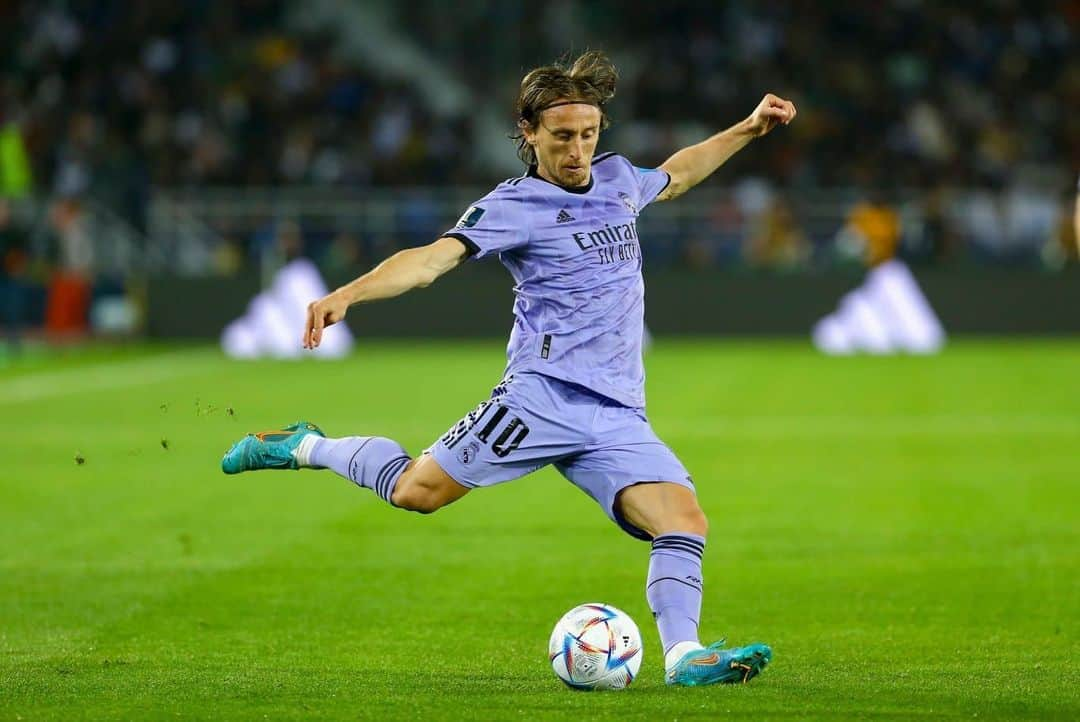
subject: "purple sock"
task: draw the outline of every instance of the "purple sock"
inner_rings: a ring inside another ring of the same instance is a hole
[[[398,478],[411,458],[400,444],[388,438],[372,437],[348,437],[337,439],[326,438],[318,440],[312,448],[310,458],[313,465],[329,468],[360,486],[373,490],[378,496],[389,503]]]
[[[698,643],[698,628],[702,597],[702,560],[705,538],[694,534],[677,532],[658,536],[653,539],[647,583],[646,595],[658,627],[665,654],[676,643],[687,641]]]

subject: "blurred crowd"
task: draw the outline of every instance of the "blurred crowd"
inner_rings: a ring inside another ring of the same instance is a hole
[[[1080,8],[1076,3],[1035,0],[1000,0],[976,3],[897,0],[884,3],[797,2],[774,3],[717,3],[706,23],[696,5],[651,4],[624,16],[642,35],[652,29],[655,40],[642,48],[644,70],[636,75],[632,118],[648,119],[652,147],[689,118],[710,123],[741,116],[766,88],[797,99],[801,110],[798,126],[750,156],[742,167],[792,185],[918,187],[939,185],[1008,185],[1024,172],[1038,173],[1080,165],[1080,122],[1069,109],[1080,106],[1080,59],[1077,49]]]
[[[499,142],[511,157],[509,111],[521,72],[567,52],[601,46],[614,57],[622,76],[604,146],[625,153],[641,165],[658,163],[673,151],[745,116],[767,89],[793,98],[800,107],[799,121],[734,158],[719,184],[749,179],[765,188],[754,203],[707,211],[722,225],[730,214],[741,214],[737,253],[718,235],[689,234],[668,256],[696,267],[738,262],[757,267],[795,269],[845,255],[873,264],[885,248],[941,263],[964,259],[1060,265],[1076,260],[1070,220],[1080,153],[1080,55],[1077,51],[1080,5],[1066,0],[994,0],[980,3],[898,0],[882,3],[635,2],[551,0],[517,3],[370,0],[392,19],[399,35],[446,70],[472,95],[460,111],[434,110],[420,87],[342,52],[342,38],[359,28],[297,29],[298,0],[255,0],[134,3],[118,0],[41,1],[0,2],[0,199],[0,236],[4,278],[26,273],[43,254],[70,271],[91,265],[79,251],[80,212],[91,203],[143,235],[151,234],[148,214],[154,194],[164,190],[296,185],[334,188],[488,186],[507,175],[475,150]],[[819,188],[853,189],[845,223],[826,232],[810,227],[800,195]],[[50,204],[29,230],[9,208],[28,197]],[[487,108],[504,123],[495,134],[476,119]],[[237,240],[241,260],[260,242],[254,231]],[[354,258],[359,252],[328,243],[325,251]]]
[[[509,111],[519,73],[589,41],[608,50],[623,68],[612,141],[642,162],[658,162],[687,135],[718,128],[745,115],[767,88],[796,99],[802,111],[797,125],[737,161],[740,172],[766,176],[785,186],[1007,185],[1026,172],[1035,176],[1080,165],[1080,120],[1068,109],[1080,107],[1080,56],[1076,51],[1080,11],[1074,1],[1000,0],[978,4],[908,0],[868,4],[825,2],[634,3],[632,12],[613,0],[578,3],[539,0],[522,13],[491,8],[491,3],[461,2],[451,9],[420,0],[399,7],[401,30],[429,46],[478,97]],[[28,184],[69,195],[88,188],[121,206],[136,203],[151,186],[308,184],[439,184],[464,181],[491,182],[491,172],[463,158],[478,138],[467,114],[435,117],[409,85],[377,79],[359,63],[342,60],[332,33],[288,31],[286,0],[240,0],[236,2],[132,3],[117,0],[17,3],[0,5],[0,123],[21,133],[30,167],[6,184]],[[456,17],[460,27],[448,32],[445,22]],[[477,36],[505,41],[475,43]]]
[[[328,38],[283,32],[282,0],[245,0],[234,2],[135,3],[101,0],[75,3],[15,3],[0,24],[0,124],[19,129],[29,166],[11,183],[63,195],[93,194],[138,221],[138,207],[154,187],[234,185],[439,183],[460,179],[457,155],[469,134],[464,119],[434,127],[409,88],[375,81],[363,68],[337,61]]]

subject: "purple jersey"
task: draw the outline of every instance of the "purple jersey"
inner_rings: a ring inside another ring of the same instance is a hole
[[[478,259],[496,252],[515,280],[514,326],[509,340],[507,373],[534,372],[577,384],[629,407],[644,407],[644,372],[642,358],[644,291],[640,246],[636,226],[637,214],[671,182],[665,171],[637,168],[621,155],[606,153],[594,157],[589,186],[568,189],[540,178],[533,169],[525,176],[507,181],[467,209],[455,227],[442,235],[460,239]]]

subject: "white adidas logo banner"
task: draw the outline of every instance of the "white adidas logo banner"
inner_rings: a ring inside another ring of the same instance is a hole
[[[267,358],[289,359],[312,355],[322,358],[339,358],[349,354],[353,345],[353,336],[345,324],[340,323],[325,329],[321,344],[314,351],[305,351],[302,346],[302,334],[305,326],[307,303],[327,295],[327,288],[316,266],[309,259],[299,258],[289,263],[277,273],[270,288],[256,295],[243,316],[227,325],[221,336],[221,347],[228,357],[242,359]]]
[[[837,310],[820,320],[813,329],[813,342],[818,349],[826,354],[837,355],[860,353],[882,354],[899,353],[930,354],[939,351],[945,343],[946,335],[942,325],[907,266],[899,260],[891,260],[871,270],[862,285],[843,297]]]

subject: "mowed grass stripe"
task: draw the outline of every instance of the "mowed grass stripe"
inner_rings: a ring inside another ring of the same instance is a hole
[[[197,375],[220,363],[221,357],[217,351],[206,349],[191,349],[151,355],[145,358],[119,361],[99,361],[85,367],[40,370],[6,380],[0,379],[0,404],[20,404],[91,392],[108,392],[134,386],[152,386],[182,375]]]

